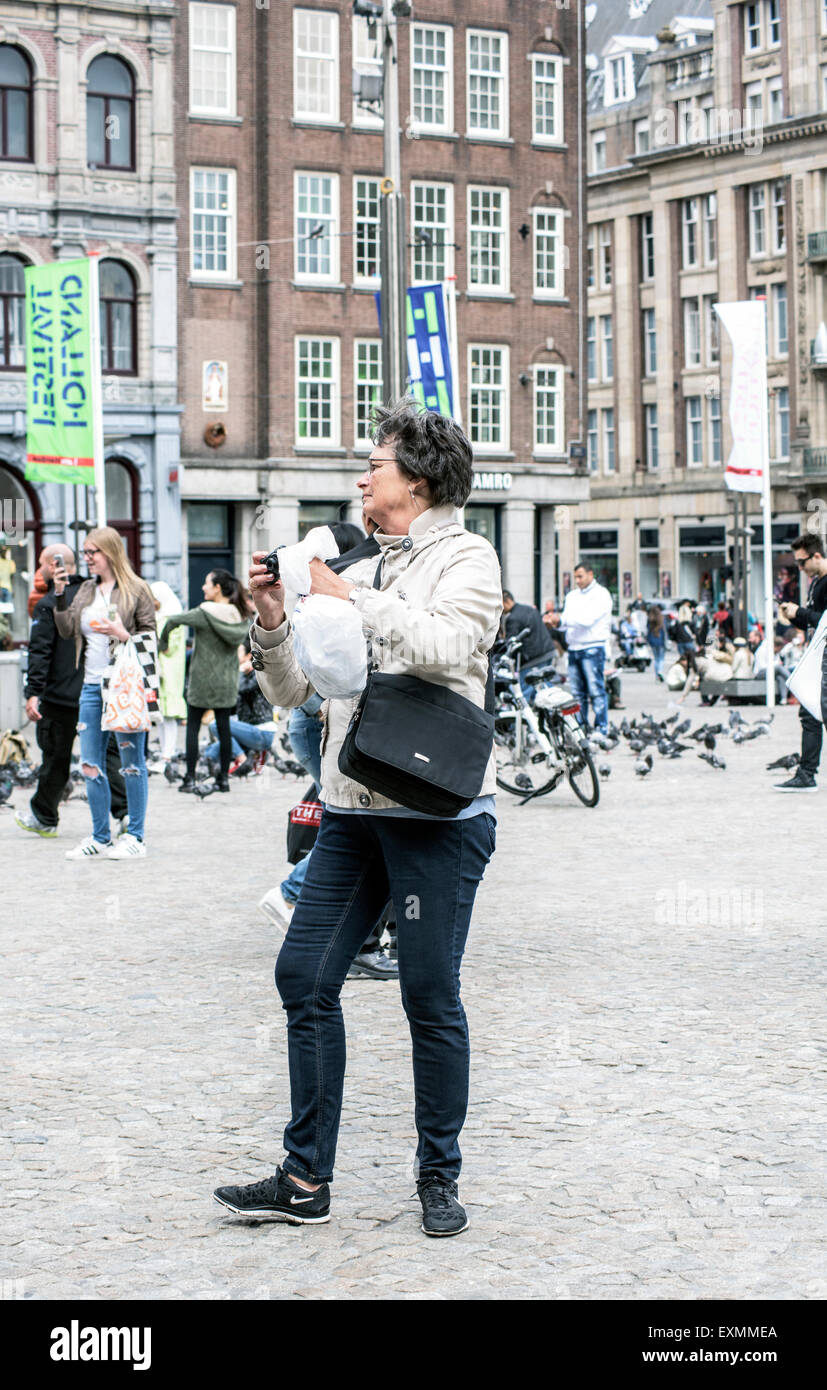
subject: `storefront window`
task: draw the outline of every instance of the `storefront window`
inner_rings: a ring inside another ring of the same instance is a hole
[[[348,520],[347,513],[348,503],[339,501],[319,502],[299,502],[298,535],[299,541],[303,540],[309,531],[315,527],[327,525],[343,520]]]
[[[592,567],[596,581],[609,590],[615,612],[619,611],[618,554],[618,534],[616,528],[586,529],[579,532],[578,559]]]
[[[646,600],[658,597],[660,593],[659,548],[659,526],[641,526],[639,530],[639,547],[638,590]]]
[[[776,602],[788,601],[802,603],[806,597],[807,580],[805,576],[803,595],[799,570],[791,548],[794,541],[802,531],[799,522],[774,522],[771,527],[772,549],[772,572],[773,594]],[[763,523],[753,523],[750,550],[750,568],[748,590],[750,611],[762,622],[764,614],[763,535]]]
[[[26,641],[29,631],[28,598],[33,586],[37,557],[36,519],[31,500],[21,482],[10,472],[0,466],[0,636],[7,635],[14,641]]]
[[[475,534],[482,535],[500,553],[500,508],[495,505],[475,504],[466,506],[464,510],[464,523],[467,530]]]
[[[725,525],[721,524],[680,525],[679,558],[679,577],[678,592],[673,596],[677,599],[688,599],[695,602],[708,600],[708,591],[711,584],[713,603],[725,592],[725,585],[720,576],[720,571],[727,563]]]

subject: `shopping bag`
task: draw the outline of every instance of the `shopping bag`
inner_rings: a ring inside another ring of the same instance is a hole
[[[319,695],[325,698],[353,698],[361,694],[367,680],[367,648],[360,615],[349,601],[322,594],[301,598],[293,614],[293,648],[297,661]]]
[[[295,865],[308,855],[313,847],[321,820],[322,808],[318,798],[318,789],[313,782],[305,793],[302,801],[292,808],[288,814],[287,845],[287,861]]]
[[[789,690],[799,703],[805,707],[814,718],[821,722],[823,717],[821,700],[822,690],[822,670],[827,638],[827,610],[822,615],[813,637],[806,651],[786,682]]]
[[[134,642],[130,640],[117,646],[114,662],[107,673],[103,694],[103,708],[101,728],[111,732],[128,732],[149,731],[151,724],[142,668]]]

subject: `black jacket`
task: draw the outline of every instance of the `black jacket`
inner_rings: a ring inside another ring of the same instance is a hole
[[[75,640],[61,637],[57,631],[54,620],[56,597],[51,582],[48,591],[35,607],[29,641],[27,680],[24,693],[26,699],[36,696],[59,705],[78,706],[83,679],[83,665],[75,666]],[[84,579],[77,573],[68,576],[65,592],[69,602]]]
[[[552,640],[538,610],[532,606],[515,603],[509,612],[505,614],[504,630],[507,638],[515,636],[525,628],[529,628],[529,633],[523,640],[521,652],[521,666],[536,660],[552,650]]]
[[[827,574],[814,580],[809,591],[806,606],[799,606],[798,611],[792,621],[795,626],[805,631],[810,627],[816,628],[827,605]]]

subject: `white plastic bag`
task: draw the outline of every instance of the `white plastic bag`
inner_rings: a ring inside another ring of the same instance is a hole
[[[132,732],[149,731],[151,724],[142,668],[134,642],[130,640],[117,646],[114,664],[108,672],[101,723],[102,731]]]
[[[360,615],[349,601],[326,595],[310,595],[300,599],[293,614],[293,648],[298,662],[318,693],[325,698],[352,698],[361,694],[366,682],[367,670],[367,648]]]
[[[281,579],[287,592],[300,595],[309,593],[311,585],[309,561],[316,558],[326,561],[339,556],[338,545],[329,527],[314,527],[308,532],[303,541],[295,545],[280,547],[278,553]]]
[[[792,694],[814,718],[821,722],[822,718],[821,702],[822,680],[822,666],[827,638],[827,612],[824,612],[819,622],[809,646],[786,682],[788,688]]]

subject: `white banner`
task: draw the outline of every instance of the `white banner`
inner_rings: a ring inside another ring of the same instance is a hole
[[[733,444],[725,470],[726,487],[734,491],[762,493],[764,472],[768,466],[765,302],[758,300],[715,304],[715,309],[731,340],[733,355],[729,415]]]

